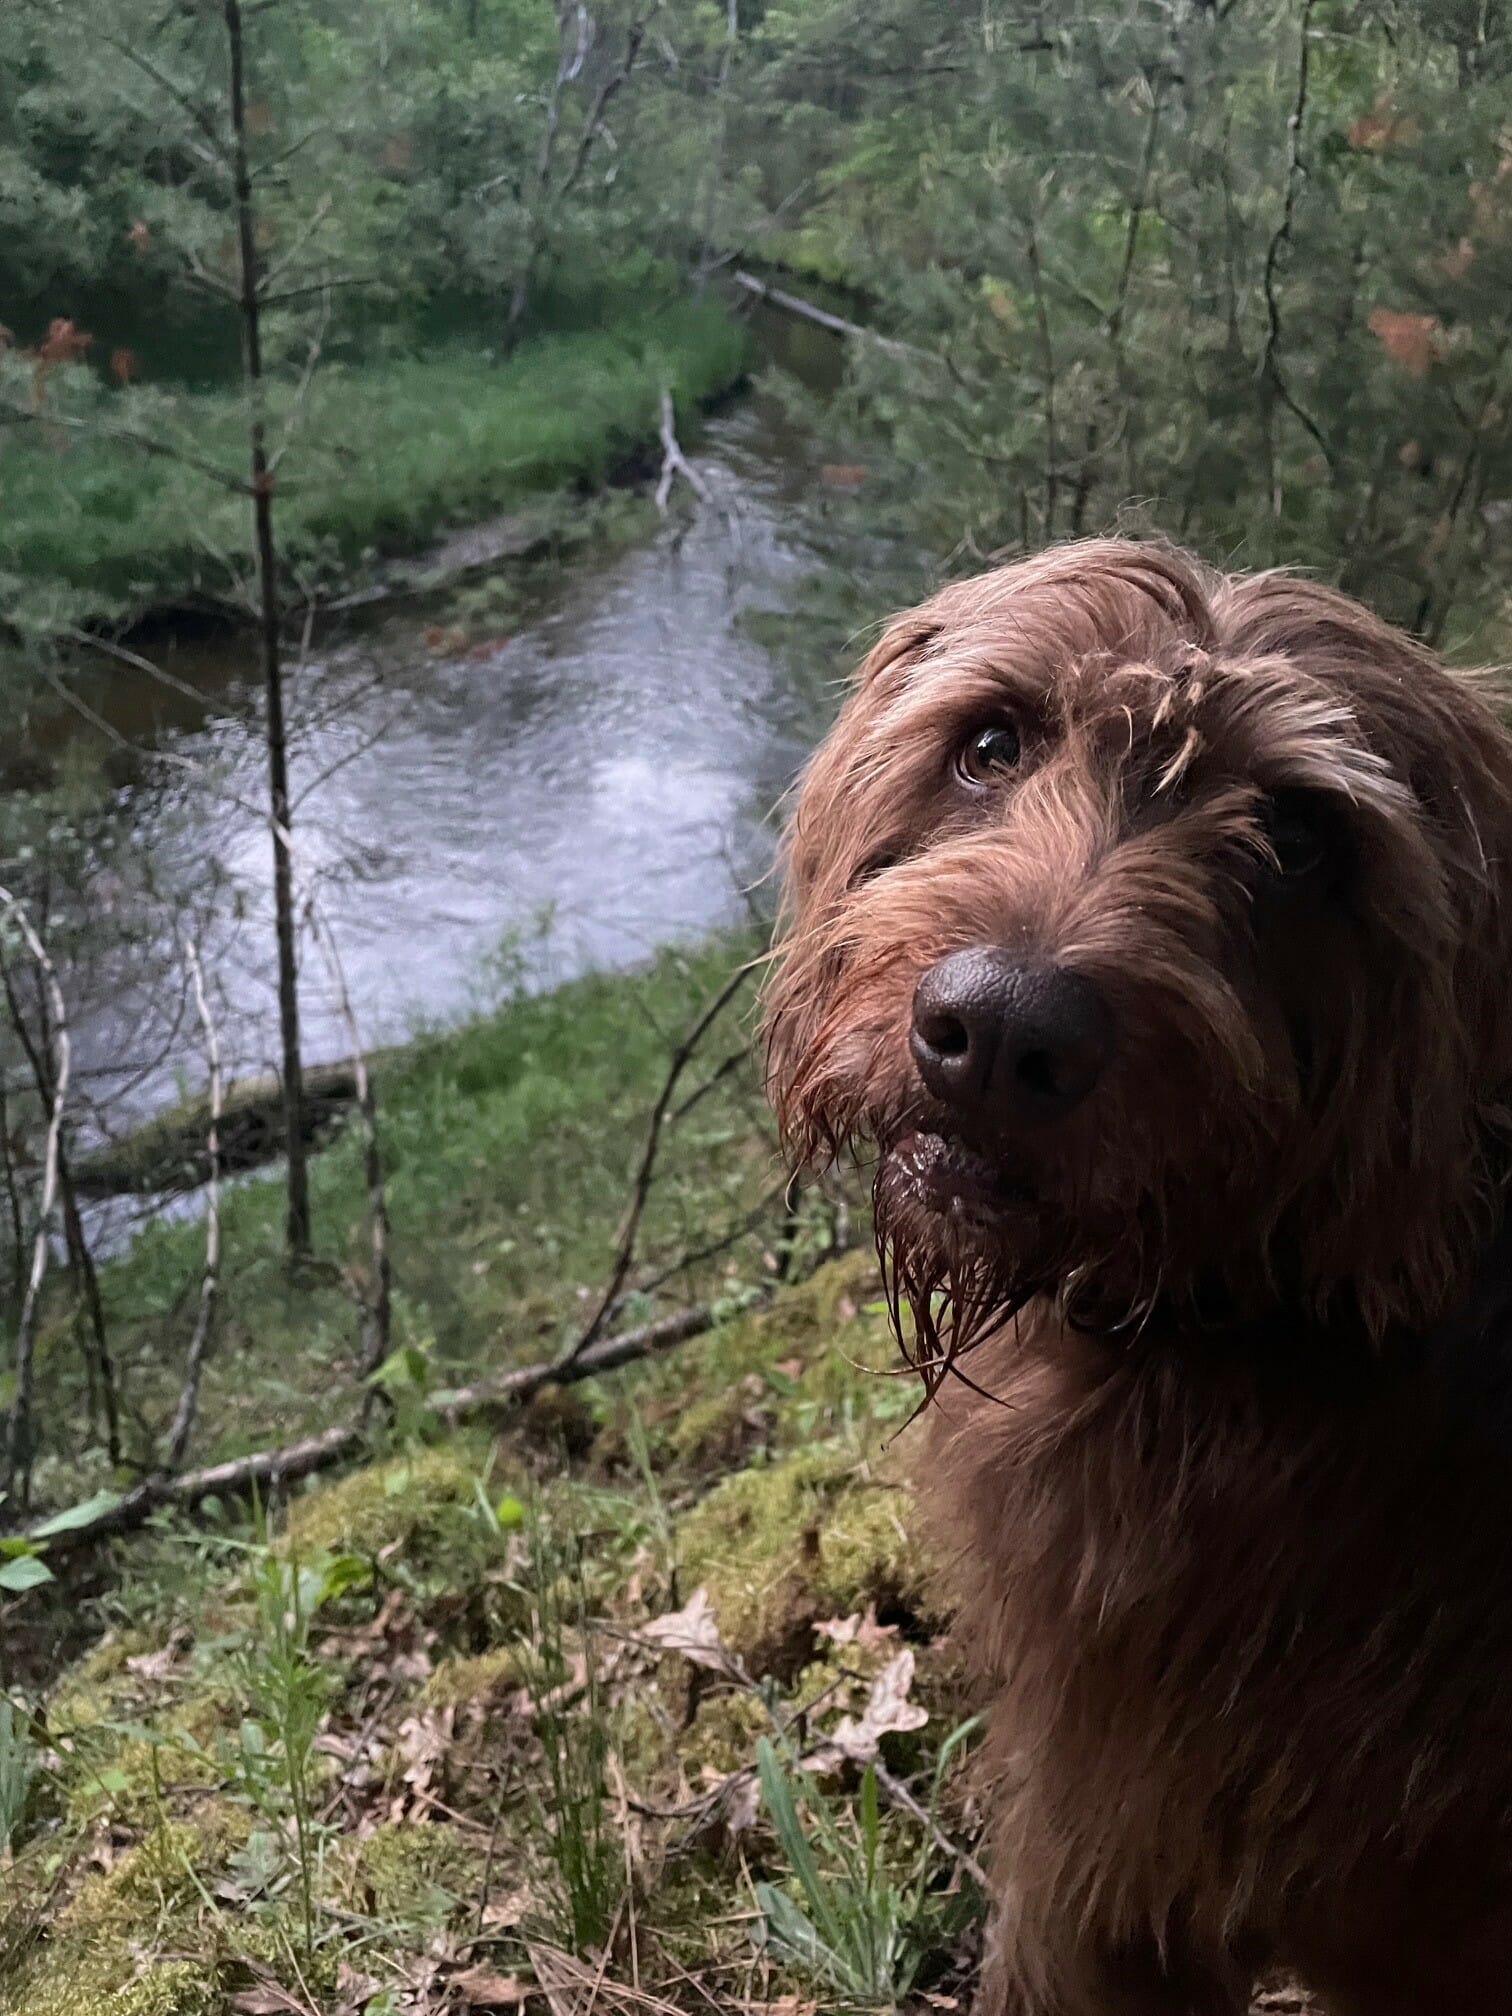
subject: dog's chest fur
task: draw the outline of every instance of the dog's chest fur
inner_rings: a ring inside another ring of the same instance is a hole
[[[937,1530],[958,1564],[963,1643],[995,1699],[988,1755],[996,1852],[1019,1918],[1076,1916],[1117,1940],[1164,1927],[1209,1946],[1249,1931],[1263,1944],[1298,1910],[1324,1911],[1338,1886],[1445,1859],[1504,1867],[1512,1822],[1512,1338],[1499,1279],[1461,1322],[1367,1364],[1333,1365],[1323,1335],[1257,1353],[1217,1339],[1147,1337],[1125,1351],[1053,1330],[1046,1315],[972,1354],[971,1375],[1000,1405],[946,1385],[920,1478]]]

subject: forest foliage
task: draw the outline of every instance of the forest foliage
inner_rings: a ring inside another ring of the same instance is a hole
[[[1298,563],[1331,574],[1430,636],[1495,618],[1512,506],[1507,414],[1512,287],[1512,38],[1498,0],[1183,0],[959,6],[952,0],[613,0],[590,9],[574,0],[284,0],[249,14],[250,112],[274,351],[295,396],[312,357],[359,368],[460,338],[474,357],[505,358],[526,331],[606,321],[760,261],[845,290],[859,320],[896,341],[853,344],[846,390],[826,419],[868,463],[867,522],[900,531],[939,568],[1117,523],[1155,524],[1227,561]],[[151,434],[178,386],[215,386],[234,366],[235,330],[223,298],[234,258],[214,107],[219,83],[218,6],[19,0],[0,19],[0,314],[13,332],[0,375],[22,524],[0,554],[15,591],[33,563],[46,488],[20,461],[17,433],[47,414],[56,464],[73,420]],[[362,388],[338,374],[332,400],[352,413],[350,457],[362,462]]]

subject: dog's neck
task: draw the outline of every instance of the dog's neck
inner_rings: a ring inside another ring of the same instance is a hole
[[[1074,1298],[1055,1297],[1049,1302],[1061,1324],[1084,1339],[1097,1341],[1119,1359],[1146,1350],[1200,1349],[1205,1361],[1264,1363],[1278,1367],[1351,1370],[1374,1364],[1383,1370],[1421,1363],[1425,1356],[1452,1353],[1500,1331],[1512,1332],[1512,1206],[1511,1202],[1442,1311],[1423,1323],[1393,1322],[1383,1332],[1373,1329],[1362,1314],[1361,1298],[1342,1282],[1322,1308],[1304,1295],[1276,1288],[1260,1298],[1244,1298],[1218,1274],[1202,1278],[1181,1294],[1164,1293],[1133,1313],[1113,1315],[1084,1289]]]

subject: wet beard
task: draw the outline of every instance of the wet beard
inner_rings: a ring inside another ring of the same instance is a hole
[[[921,1378],[928,1400],[948,1375],[966,1379],[959,1361],[1037,1296],[1056,1291],[1061,1243],[1054,1235],[1053,1215],[1007,1172],[936,1134],[908,1134],[883,1156],[873,1184],[874,1224],[893,1327],[904,1357]]]

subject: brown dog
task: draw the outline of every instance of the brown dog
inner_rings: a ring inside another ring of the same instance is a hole
[[[1339,594],[1286,576],[1222,577],[1163,547],[1081,543],[949,588],[890,626],[803,783],[789,844],[789,934],[767,1009],[772,1096],[800,1158],[874,1143],[876,1223],[901,1332],[936,1397],[924,1495],[961,1561],[961,1633],[989,1685],[996,1929],[980,2008],[1020,2016],[1243,2011],[1257,1974],[1295,1967],[1337,2011],[1369,2016],[1485,2016],[1512,2011],[1512,1236],[1503,1228],[1512,1151],[1512,743],[1476,686]]]

